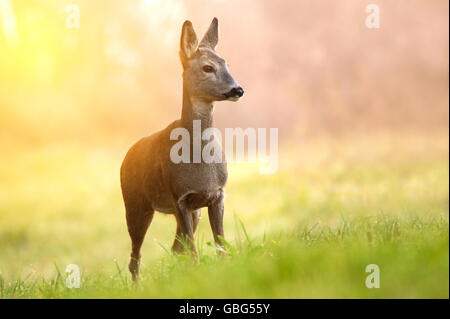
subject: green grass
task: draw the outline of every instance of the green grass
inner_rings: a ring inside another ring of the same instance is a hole
[[[125,148],[116,153],[71,146],[22,151],[1,159],[0,180],[0,298],[13,298],[261,298],[449,298],[449,271],[448,138],[437,140],[402,139],[394,143],[379,139],[361,142],[318,142],[294,151],[284,151],[280,156],[280,171],[274,175],[258,175],[256,165],[232,165],[227,189],[225,227],[228,255],[219,256],[214,247],[205,210],[196,237],[199,259],[194,261],[185,256],[175,256],[168,253],[174,236],[175,224],[173,216],[158,214],[150,227],[142,252],[142,279],[138,286],[132,286],[127,268],[130,244],[125,225],[123,205],[119,186],[118,171]],[[65,266],[76,263],[82,269],[82,283],[80,289],[68,289],[65,284]],[[380,289],[368,289],[365,285],[367,264],[377,264],[380,268]]]

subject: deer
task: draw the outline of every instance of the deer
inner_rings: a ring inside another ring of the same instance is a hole
[[[213,128],[213,119],[214,101],[238,101],[245,92],[229,73],[226,61],[215,52],[218,41],[218,19],[214,18],[201,41],[199,43],[191,21],[186,20],[182,27],[179,53],[183,70],[182,105],[181,118],[173,122],[164,129],[141,139],[129,149],[121,165],[120,174],[121,189],[125,207],[128,232],[131,239],[131,253],[128,267],[134,282],[138,281],[141,256],[141,249],[147,230],[151,223],[155,212],[174,215],[177,224],[175,239],[171,249],[174,254],[188,253],[196,259],[198,255],[194,242],[194,237],[201,215],[201,208],[207,207],[210,224],[216,246],[219,251],[225,252],[223,223],[224,211],[224,191],[228,177],[225,155],[219,144],[222,161],[209,163],[202,160],[200,163],[191,161],[175,163],[171,160],[170,151],[176,141],[171,139],[171,132],[178,128],[186,129],[192,135],[194,121],[200,121],[202,130]],[[192,141],[191,137],[190,144],[192,150]],[[202,140],[202,144],[208,142]]]

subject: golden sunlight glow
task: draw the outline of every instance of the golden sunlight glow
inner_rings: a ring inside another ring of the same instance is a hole
[[[19,39],[16,20],[14,13],[12,9],[11,0],[0,0],[0,17],[2,29],[8,45],[9,46],[13,47],[17,45]]]
[[[182,20],[185,13],[185,7],[182,1],[178,0],[142,0],[141,9],[148,18],[147,22],[150,29],[157,30],[164,33],[163,41],[162,45],[167,45],[179,36],[179,32],[178,28],[173,29],[166,27],[175,24]]]

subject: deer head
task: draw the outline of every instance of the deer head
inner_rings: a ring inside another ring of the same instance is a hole
[[[215,17],[203,38],[199,44],[191,22],[186,20],[183,25],[180,46],[180,56],[183,67],[183,77],[185,88],[191,97],[207,102],[220,101],[227,100],[236,101],[243,96],[244,91],[236,82],[230,74],[227,65],[226,61],[215,52],[215,48],[218,42],[218,21]]]

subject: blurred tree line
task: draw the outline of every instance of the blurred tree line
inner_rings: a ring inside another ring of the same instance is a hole
[[[192,0],[78,1],[0,0],[0,139],[7,143],[39,145],[43,143],[74,141],[88,144],[93,141],[124,140],[128,142],[163,127],[178,117],[181,110],[181,67],[178,57],[179,34],[184,20],[191,19],[200,38],[214,15],[219,18],[220,36],[218,51],[229,63],[231,72],[246,90],[246,97],[237,104],[222,102],[215,107],[217,127],[279,127],[281,139],[319,135],[354,134],[369,134],[380,131],[412,131],[420,133],[448,130],[448,1],[394,1],[381,3],[381,28],[375,30],[364,27],[366,2],[350,0],[338,1],[282,1]],[[80,28],[67,28],[68,7],[75,3],[80,9]],[[15,21],[18,41],[11,40],[10,21]]]

